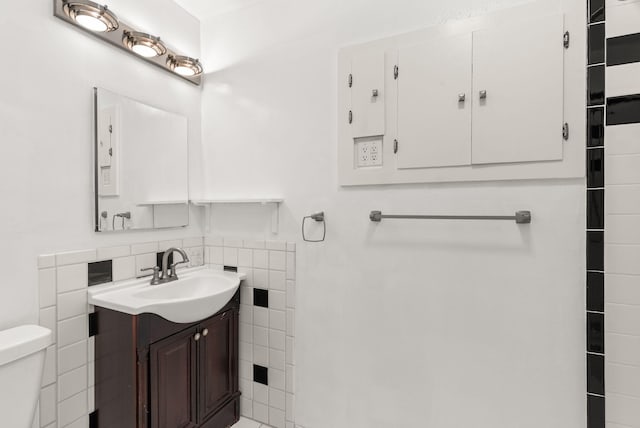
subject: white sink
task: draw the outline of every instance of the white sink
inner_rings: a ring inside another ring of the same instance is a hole
[[[150,277],[100,286],[90,287],[88,291],[88,302],[93,305],[134,315],[145,313],[153,313],[173,322],[180,323],[196,322],[215,314],[229,302],[236,292],[241,281],[246,278],[244,274],[215,270],[204,267],[179,271],[179,279],[168,283],[150,286]]]

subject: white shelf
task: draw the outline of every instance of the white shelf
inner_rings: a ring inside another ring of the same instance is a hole
[[[191,202],[195,205],[229,204],[279,204],[284,202],[284,199],[280,198],[240,198],[236,199],[210,199],[192,200]]]
[[[172,201],[156,201],[142,202],[135,205],[140,206],[149,206],[168,205],[185,205],[189,203],[189,201],[187,200],[174,200]]]
[[[218,199],[199,199],[191,200],[191,203],[196,206],[200,206],[205,207],[207,225],[206,229],[208,233],[210,229],[211,215],[211,209],[213,205],[220,205],[225,204],[229,205],[236,204],[247,205],[251,204],[268,205],[273,205],[271,227],[272,233],[277,234],[279,231],[279,210],[280,204],[284,202],[284,199],[280,198],[220,198]]]

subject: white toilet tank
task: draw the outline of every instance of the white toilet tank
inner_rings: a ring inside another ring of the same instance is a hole
[[[46,349],[52,343],[51,330],[35,325],[25,325],[0,332],[0,423],[1,427],[22,428],[31,428],[39,396]]]

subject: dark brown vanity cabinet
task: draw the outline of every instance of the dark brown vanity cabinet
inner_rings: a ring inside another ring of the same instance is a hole
[[[98,333],[95,337],[96,349],[96,411],[93,416],[99,428],[227,428],[239,420],[238,361],[238,323],[239,297],[237,293],[230,303],[214,316],[197,323],[187,324],[175,324],[153,314],[129,315],[102,308],[96,308],[97,326]]]

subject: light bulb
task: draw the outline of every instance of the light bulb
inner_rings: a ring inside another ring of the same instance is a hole
[[[196,75],[195,74],[195,72],[192,68],[184,66],[179,66],[175,67],[174,72],[183,76],[187,76],[187,77]]]
[[[108,28],[106,24],[100,20],[92,16],[86,15],[77,15],[74,20],[81,26],[89,30],[97,32],[105,32]]]
[[[158,53],[152,48],[148,46],[142,44],[138,44],[131,47],[131,50],[137,54],[144,57],[149,58],[158,56]]]

